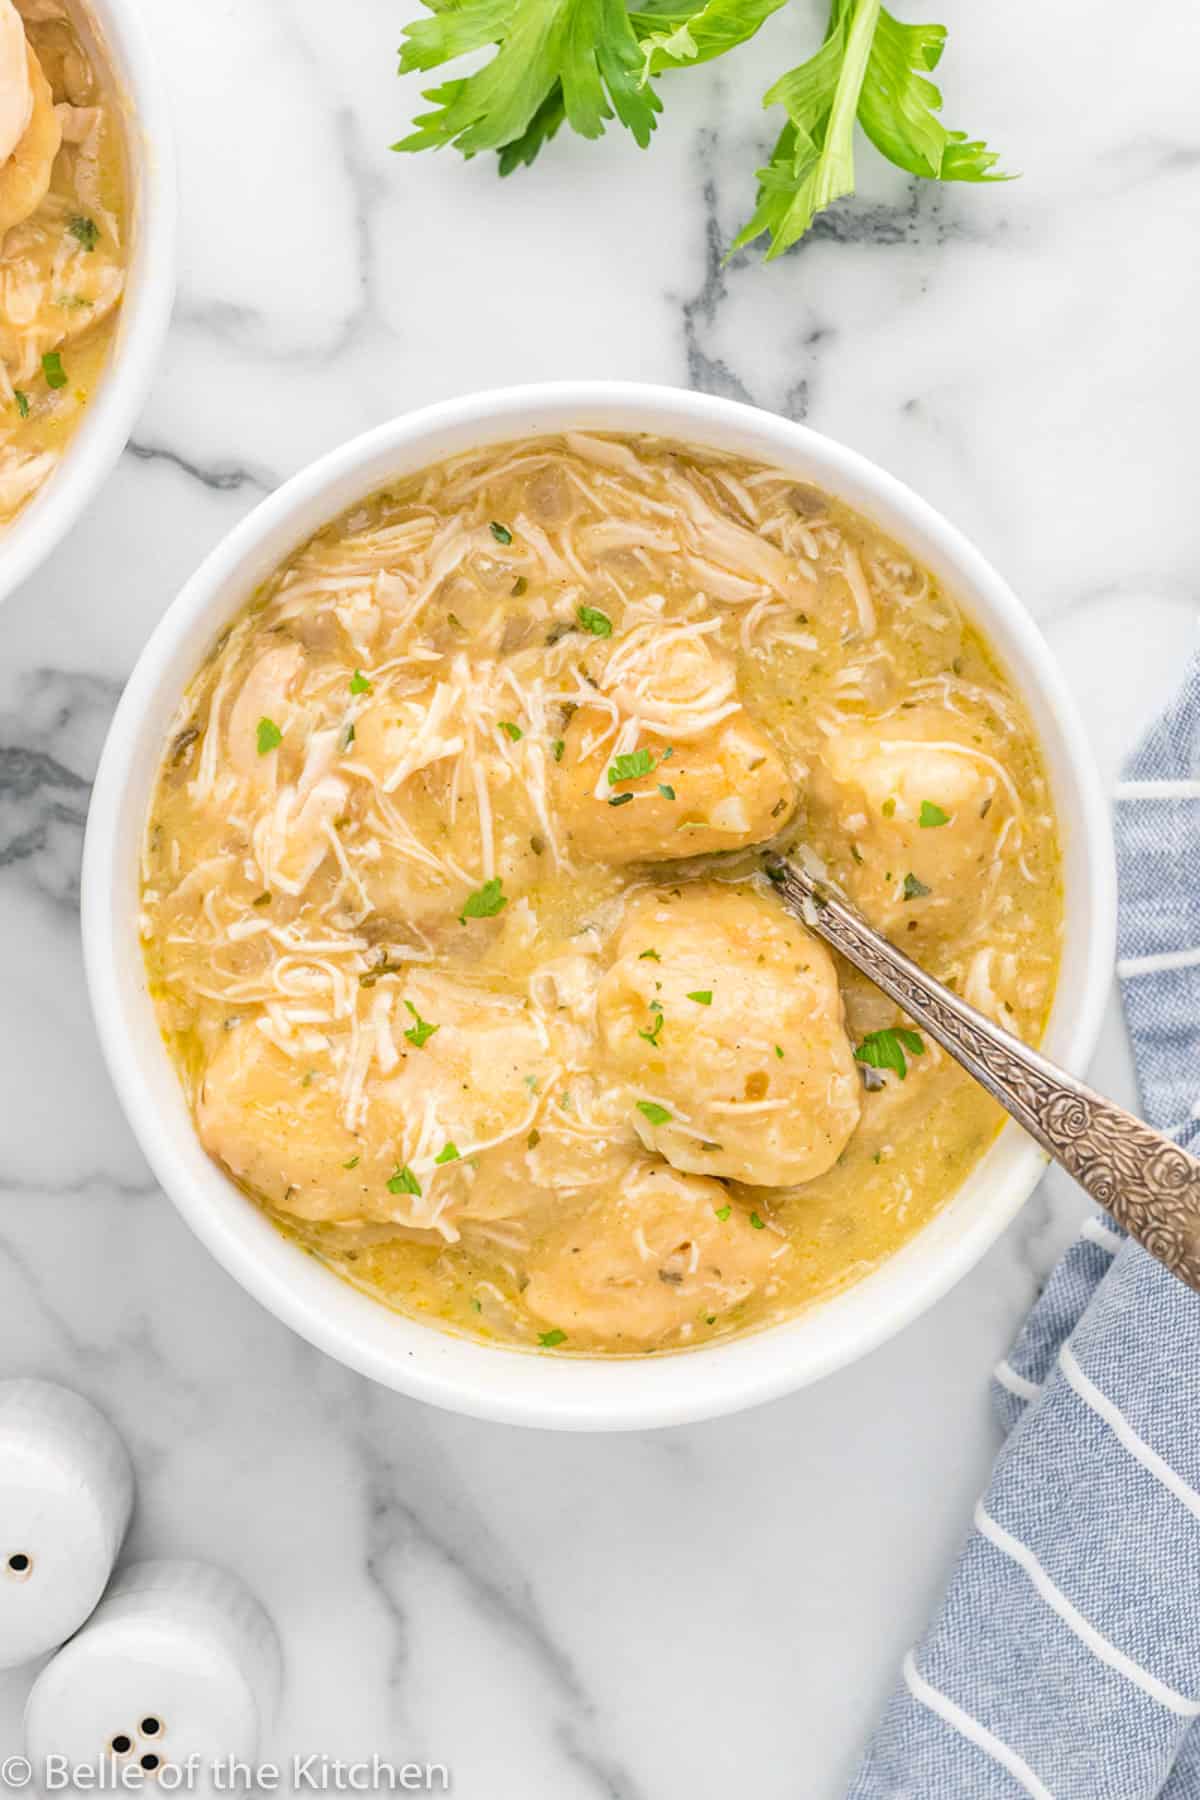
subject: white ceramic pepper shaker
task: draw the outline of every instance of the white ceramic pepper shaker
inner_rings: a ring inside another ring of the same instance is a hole
[[[154,1779],[168,1764],[184,1772],[188,1794],[207,1794],[220,1786],[213,1772],[233,1758],[252,1761],[277,1702],[280,1674],[279,1642],[268,1616],[242,1583],[223,1569],[194,1561],[147,1561],[122,1570],[87,1625],[41,1672],[29,1696],[25,1713],[26,1752],[37,1772],[49,1768],[51,1758],[65,1759],[65,1766],[95,1768],[113,1758],[118,1768],[137,1765],[144,1779]]]
[[[112,1426],[87,1400],[59,1386],[38,1379],[0,1381],[0,1669],[14,1668],[59,1646],[88,1618],[103,1594],[128,1526],[133,1500],[133,1477],[128,1454]]]

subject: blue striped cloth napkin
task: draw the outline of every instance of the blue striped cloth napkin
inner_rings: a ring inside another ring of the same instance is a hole
[[[1200,1795],[1200,1351],[1200,1298],[1099,1215],[1063,1257],[996,1378],[994,1397],[1007,1437],[941,1611],[914,1652],[849,1792],[851,1800],[1196,1800]],[[1117,792],[1115,825],[1120,883],[1119,974],[1146,1119],[1195,1150],[1200,1123],[1200,672],[1196,665],[1181,694],[1131,758]]]

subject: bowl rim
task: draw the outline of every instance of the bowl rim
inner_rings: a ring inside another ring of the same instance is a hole
[[[132,194],[132,249],[117,330],[97,388],[57,467],[0,539],[0,604],[16,591],[69,532],[119,458],[145,401],[169,325],[176,284],[177,191],[175,149],[166,87],[152,50],[147,28],[136,0],[79,0],[79,8],[100,44],[124,114],[123,128]]]
[[[728,447],[803,470],[899,537],[938,572],[951,569],[954,597],[982,628],[1033,714],[1044,753],[1058,757],[1055,802],[1077,869],[1065,891],[1064,964],[1047,1034],[1057,1058],[1081,1074],[1095,1046],[1109,991],[1115,943],[1115,867],[1106,800],[1073,698],[1033,617],[968,539],[908,487],[857,451],[802,425],[743,403],[660,385],[590,379],[485,390],[405,413],[337,447],[293,476],[240,521],[209,554],[164,613],[139,658],[114,715],[94,784],[84,847],[81,906],[85,969],[100,1042],[118,1097],[154,1174],[201,1241],[245,1289],[303,1338],[364,1375],[416,1398],[484,1419],[563,1429],[634,1429],[714,1418],[788,1393],[864,1355],[918,1317],[977,1262],[1028,1198],[1048,1158],[1009,1124],[942,1210],[899,1250],[848,1288],[785,1321],[708,1346],[662,1357],[562,1358],[484,1344],[391,1311],[357,1291],[285,1240],[201,1150],[157,1026],[146,1049],[149,1001],[136,942],[136,905],[121,896],[133,868],[121,858],[142,835],[145,796],[161,755],[164,725],[148,736],[155,709],[168,719],[201,659],[197,633],[213,638],[269,570],[323,522],[388,480],[382,462],[413,471],[466,448],[571,428],[643,432]]]

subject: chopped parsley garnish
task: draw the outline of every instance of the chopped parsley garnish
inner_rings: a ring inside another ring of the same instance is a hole
[[[651,1030],[639,1030],[638,1035],[654,1047],[658,1047],[665,1017],[661,1003],[657,1001],[650,1001],[650,1011],[654,1015]]]
[[[916,898],[928,896],[932,890],[911,872],[905,875],[903,885],[903,897],[906,901]]]
[[[889,798],[883,802],[881,809],[882,815],[885,818],[890,819],[894,816],[896,808],[896,802],[894,798]]]
[[[752,1228],[759,1230],[765,1229],[765,1223],[756,1211],[752,1211],[750,1215],[749,1222]]]
[[[552,741],[551,748],[553,759],[556,763],[561,763],[565,748],[565,743],[563,739],[559,738]]]
[[[527,591],[528,583],[526,576],[517,576],[510,591],[512,597],[520,597]]]
[[[925,1046],[920,1034],[911,1028],[889,1027],[869,1033],[854,1051],[855,1058],[871,1068],[894,1071],[902,1081],[907,1075],[906,1050],[911,1057],[924,1054]]]
[[[673,746],[668,746],[662,751],[661,761],[665,762],[671,759],[675,753]]]
[[[494,539],[502,545],[510,545],[513,541],[513,535],[510,529],[502,523],[493,520],[490,524],[490,530]]]
[[[386,1184],[389,1191],[394,1194],[405,1193],[419,1197],[422,1195],[422,1188],[416,1177],[407,1165],[399,1166]]]
[[[513,742],[520,741],[523,736],[523,732],[521,728],[511,721],[498,721],[498,728]]]
[[[416,1048],[421,1048],[441,1027],[437,1024],[430,1023],[422,1019],[416,1006],[407,997],[403,1003],[415,1021],[414,1026],[404,1031],[404,1038]]]
[[[609,638],[612,634],[613,628],[611,619],[602,611],[582,604],[577,611],[578,623],[587,631],[598,638]]]
[[[270,903],[272,899],[272,895],[269,891],[265,891],[257,896],[251,904],[255,907],[261,907]]]
[[[93,219],[84,215],[73,215],[68,222],[68,231],[88,253],[94,252],[101,232]]]
[[[19,415],[23,418],[29,417],[30,403],[27,395],[23,390],[15,389],[14,396]]]
[[[614,785],[620,782],[638,779],[649,774],[655,766],[655,758],[649,750],[643,748],[616,756],[607,771],[609,785]]]
[[[919,818],[919,827],[924,828],[934,828],[943,826],[949,823],[950,815],[939,806],[926,800],[921,803]]]
[[[482,1303],[478,1297],[472,1296],[470,1300],[470,1306],[473,1312],[479,1315],[482,1311]]]
[[[278,747],[282,741],[282,732],[274,721],[265,716],[259,719],[256,732],[257,750],[260,755],[266,754]]]
[[[671,1121],[673,1116],[669,1110],[657,1103],[649,1101],[637,1101],[637,1108],[647,1119],[651,1124],[662,1125]]]
[[[688,999],[702,1006],[711,1006],[713,995],[711,990],[698,990],[686,994]]]
[[[541,1136],[540,1132],[537,1128],[533,1128],[529,1133],[527,1139],[527,1148],[531,1150],[535,1149],[541,1140]]]
[[[356,728],[354,722],[352,721],[347,724],[343,734],[342,746],[343,750],[349,750],[353,745],[356,739]]]
[[[41,365],[48,386],[52,389],[60,389],[67,384],[68,376],[63,367],[60,353],[56,351],[44,353],[41,359]]]
[[[507,904],[507,898],[503,895],[501,878],[492,877],[466,898],[459,922],[464,923],[470,918],[488,918],[496,916]]]
[[[730,1204],[727,1203],[719,1208],[714,1209],[716,1218],[722,1222],[726,1221],[730,1218],[732,1209]]]
[[[776,1057],[782,1060],[784,1057],[784,1050],[780,1045],[776,1044],[774,1047]]]
[[[625,792],[615,795],[609,795],[607,803],[612,807],[618,807],[629,803],[633,801],[635,797],[631,792]]]
[[[436,1165],[444,1165],[460,1159],[460,1154],[455,1144],[451,1141],[448,1141],[434,1159]]]
[[[566,1332],[559,1328],[555,1328],[539,1335],[538,1342],[541,1347],[554,1348],[566,1341]]]
[[[349,684],[349,690],[352,695],[367,694],[372,693],[372,684],[364,674],[359,669],[355,669]]]
[[[669,801],[675,801],[676,797],[676,793],[674,787],[668,784],[658,784],[658,793],[665,799]]]
[[[657,962],[661,962],[661,956],[657,951],[651,948],[639,953],[638,960],[653,960]]]
[[[351,1170],[358,1166],[360,1159],[359,1155],[356,1154],[342,1164],[343,1169],[347,1170]]]

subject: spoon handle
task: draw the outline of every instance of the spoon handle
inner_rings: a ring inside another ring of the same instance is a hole
[[[768,871],[787,907],[904,1009],[905,1013],[965,1068],[1056,1161],[1139,1243],[1189,1286],[1200,1291],[1200,1162],[1162,1134],[1086,1086],[991,1021],[899,951],[799,865],[778,859]]]

